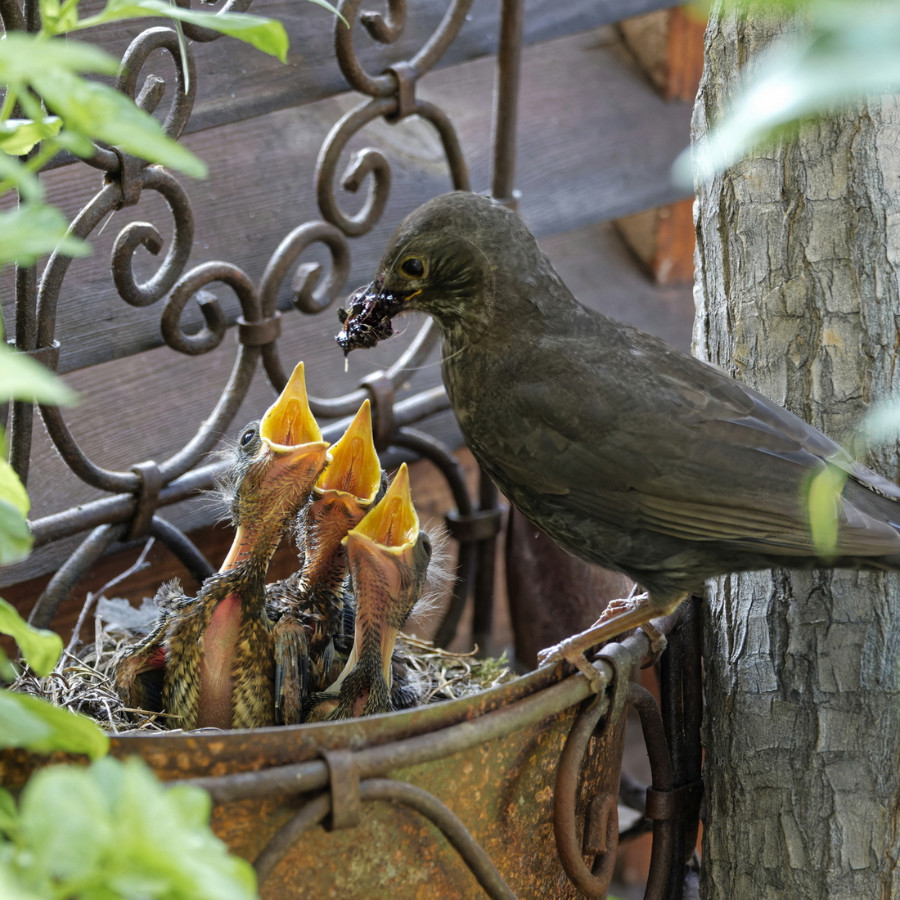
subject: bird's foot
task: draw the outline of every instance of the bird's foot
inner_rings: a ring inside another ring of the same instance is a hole
[[[655,664],[667,646],[667,639],[665,634],[654,626],[651,622],[647,622],[640,626],[641,630],[645,633],[650,643],[650,659],[642,665],[642,668],[647,668]]]
[[[653,610],[648,594],[644,593],[630,598],[610,601],[600,617],[592,627],[539,652],[538,657],[539,667],[563,660],[570,663],[586,676],[595,692],[601,688],[598,672],[586,657],[585,652],[590,649],[636,627],[651,628],[647,633],[653,647],[659,646],[660,640],[665,647],[665,637],[648,623]]]
[[[577,635],[572,636],[552,646],[538,652],[538,666],[551,665],[559,661],[565,661],[571,664],[587,678],[594,693],[599,693],[602,688],[598,672],[584,654],[586,648],[577,640],[589,632],[583,632]],[[593,646],[592,640],[588,646]]]

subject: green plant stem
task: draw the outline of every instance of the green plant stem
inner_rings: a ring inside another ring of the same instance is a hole
[[[61,5],[58,19],[61,21],[65,21],[69,10],[76,9],[80,0],[65,0],[65,2]],[[41,33],[45,33],[45,27],[42,22]],[[77,20],[77,13],[76,15],[76,22]]]
[[[17,93],[10,87],[9,87],[4,97],[2,105],[0,108],[0,123],[6,122],[11,116],[17,101]]]

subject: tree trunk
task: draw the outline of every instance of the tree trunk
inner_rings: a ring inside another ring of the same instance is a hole
[[[706,817],[703,894],[705,898],[821,900],[900,897],[900,664],[900,580],[897,576],[826,570],[809,573],[776,571],[722,578],[710,587],[706,628]],[[698,188],[695,352],[781,403],[846,446],[869,404],[899,392],[900,301],[896,279],[900,257],[900,105],[894,97],[861,103],[855,110],[803,128],[797,138],[755,154]],[[694,137],[701,136],[726,102],[738,73],[783,26],[759,14],[750,21],[714,8],[706,38],[706,68],[694,112]],[[899,456],[894,446],[867,451],[865,463],[897,481]]]

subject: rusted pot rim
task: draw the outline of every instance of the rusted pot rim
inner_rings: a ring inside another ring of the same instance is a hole
[[[588,679],[563,662],[532,672],[506,684],[464,698],[440,702],[408,710],[337,722],[241,730],[147,733],[132,732],[112,736],[110,752],[115,756],[141,755],[163,780],[186,780],[209,789],[216,800],[224,801],[287,791],[293,793],[326,787],[329,777],[323,756],[350,750],[360,764],[360,777],[372,777],[402,766],[435,760],[471,744],[496,738],[530,724],[536,724],[584,700],[593,691]],[[71,758],[59,753],[49,758],[15,750],[0,752],[0,776],[7,787],[21,786],[36,767]],[[605,656],[615,647],[620,656],[618,669],[639,662],[649,650],[646,637],[640,632],[619,644],[603,647]],[[615,668],[603,655],[593,664],[599,675],[598,688],[604,692],[614,680]],[[260,770],[267,770],[268,777],[260,781]]]
[[[464,698],[431,704],[409,710],[342,721],[246,730],[122,735],[113,738],[111,752],[118,756],[137,754],[152,760],[167,758],[171,763],[155,765],[162,778],[183,778],[199,774],[196,761],[204,760],[203,778],[191,779],[221,796],[224,775],[241,796],[290,790],[314,790],[328,783],[322,755],[351,750],[361,766],[360,776],[373,776],[403,765],[425,762],[453,753],[453,745],[464,746],[503,735],[530,722],[537,723],[583,700],[592,691],[585,676],[567,676],[565,663],[531,672],[509,683]],[[245,793],[238,788],[241,773],[255,775],[262,769],[285,769],[286,784],[276,777],[266,791],[255,777]],[[238,799],[230,790],[224,790],[229,799]],[[607,666],[607,683],[613,675]]]

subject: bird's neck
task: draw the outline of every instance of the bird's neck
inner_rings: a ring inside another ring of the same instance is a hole
[[[239,524],[231,547],[218,573],[206,581],[197,599],[207,609],[208,621],[207,629],[215,628],[224,633],[239,627],[241,616],[257,616],[263,614],[265,601],[264,580],[270,558],[278,542],[274,539],[261,540],[260,535],[251,528]]]
[[[249,558],[241,563],[232,565],[208,579],[197,598],[203,608],[206,621],[198,647],[201,651],[197,676],[199,683],[196,727],[231,728],[233,720],[233,697],[235,662],[242,640],[246,640],[245,627],[250,621],[264,616],[264,569]]]
[[[280,541],[282,532],[281,524],[266,521],[249,524],[241,523],[237,526],[233,542],[220,569],[221,574],[233,575],[237,578],[260,571],[264,573],[272,556]]]
[[[211,615],[208,626],[203,635],[203,656],[200,662],[197,727],[231,728],[233,721],[233,668],[243,618],[242,597],[236,592],[230,592],[218,602]]]
[[[311,506],[311,515],[304,530],[304,568],[303,572],[304,586],[310,588],[315,586],[327,591],[339,591],[347,572],[346,554],[342,544],[343,537],[363,518],[364,509],[338,499],[327,502],[315,501]]]

